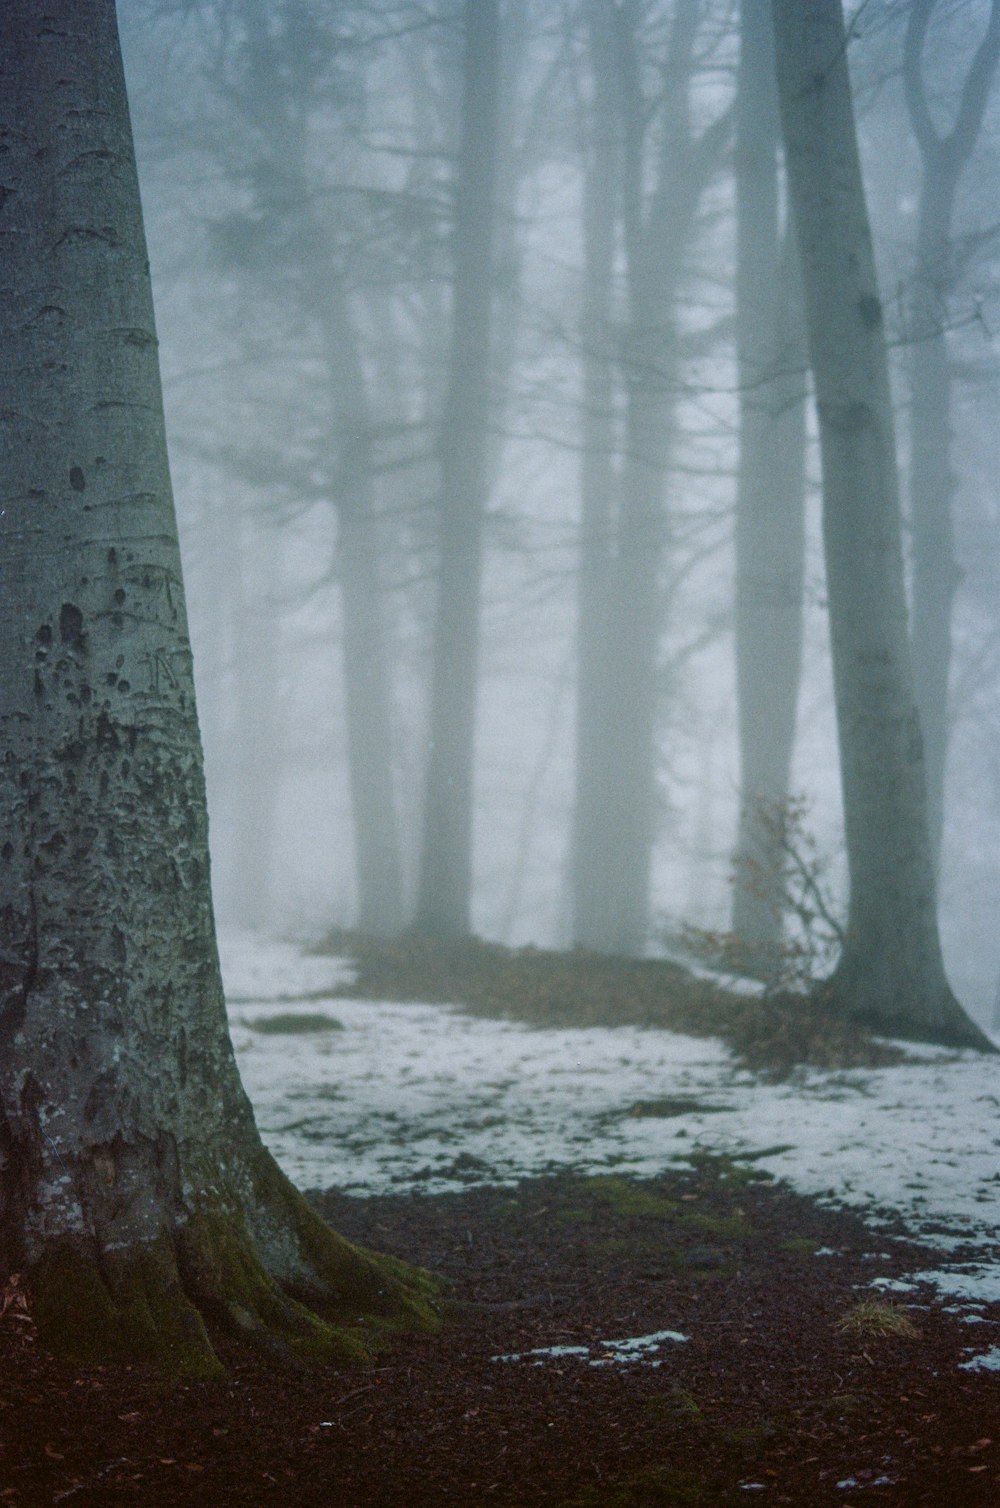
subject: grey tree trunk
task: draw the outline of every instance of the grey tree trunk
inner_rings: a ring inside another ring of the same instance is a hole
[[[736,301],[738,370],[740,393],[740,453],[735,536],[736,566],[735,638],[741,767],[741,811],[734,866],[732,931],[740,938],[750,964],[768,970],[777,956],[782,936],[783,860],[777,833],[788,794],[801,666],[804,563],[805,361],[797,254],[789,232],[782,248],[779,230],[777,145],[779,135],[770,8],[756,0],[742,0],[735,164],[737,231]]]
[[[415,928],[430,935],[459,938],[470,932],[473,796],[483,518],[487,493],[490,355],[494,205],[497,154],[496,125],[499,60],[497,0],[466,0],[463,9],[465,43],[461,135],[454,213],[454,281],[450,370],[440,440],[441,475],[438,596],[432,657],[428,763]]]
[[[179,556],[167,461],[149,275],[113,0],[8,0],[0,12],[0,134],[5,144],[0,214],[0,425],[2,464],[0,634],[0,822],[0,1280],[16,1268],[27,1275],[42,1340],[74,1356],[123,1357],[197,1375],[220,1371],[211,1334],[224,1330],[285,1356],[363,1355],[369,1318],[410,1323],[430,1320],[426,1281],[349,1246],[322,1224],[283,1176],[260,1142],[229,1041],[216,952],[208,870],[207,822]]]
[[[583,200],[584,266],[580,331],[583,367],[582,452],[580,462],[580,558],[577,597],[577,682],[575,736],[575,792],[570,863],[571,934],[574,942],[609,951],[617,942],[608,929],[607,889],[614,819],[607,798],[615,783],[609,706],[613,695],[611,672],[611,611],[613,598],[615,503],[618,482],[613,456],[615,448],[615,347],[613,281],[621,165],[620,118],[614,64],[614,38],[606,0],[590,0],[587,9],[590,57],[594,86]]]
[[[989,1049],[991,1045],[958,1004],[945,978],[937,927],[934,876],[927,822],[924,759],[909,656],[895,450],[882,314],[855,132],[841,0],[773,0],[777,70],[790,199],[800,248],[810,355],[817,395],[823,476],[823,522],[850,888],[846,942],[837,967],[824,989],[832,1009],[884,1032]]]
[[[595,649],[604,661],[602,696],[591,696],[593,754],[577,796],[588,804],[576,817],[575,869],[587,871],[588,909],[574,916],[574,941],[605,952],[641,954],[648,936],[650,868],[656,827],[656,747],[658,658],[664,618],[660,576],[670,536],[663,492],[673,448],[679,355],[676,327],[676,306],[701,195],[711,178],[728,133],[728,118],[721,117],[696,138],[691,129],[689,91],[700,8],[695,0],[683,0],[675,12],[664,75],[661,132],[653,186],[646,191],[648,102],[642,93],[634,13],[603,1],[591,14],[604,12],[604,30],[592,34],[613,44],[621,125],[622,218],[628,307],[620,370],[624,398],[623,455],[616,473],[615,505],[609,512],[613,536],[607,598],[596,590],[585,599],[601,616],[592,631],[606,641]],[[603,578],[605,567],[588,528],[584,531],[591,585]],[[600,517],[595,502],[593,517],[600,541]],[[585,835],[595,846],[589,853],[582,844]]]
[[[942,841],[948,726],[948,690],[951,655],[951,624],[954,599],[961,578],[955,552],[952,503],[955,487],[951,453],[951,373],[947,345],[948,305],[954,282],[951,228],[957,185],[978,137],[1000,54],[1000,0],[991,5],[987,28],[965,77],[954,122],[945,135],[933,123],[922,72],[926,30],[937,0],[912,0],[904,47],[904,90],[922,165],[914,280],[909,299],[910,437],[910,503],[914,566],[913,589],[912,655],[927,767],[929,825],[933,857],[937,865]]]
[[[373,481],[372,424],[364,370],[355,333],[331,267],[331,278],[317,304],[334,405],[335,450],[339,464],[336,483],[340,582],[343,616],[343,674],[347,728],[349,777],[354,828],[358,928],[378,937],[398,934],[404,923],[403,883],[394,775],[391,676],[388,662]]]

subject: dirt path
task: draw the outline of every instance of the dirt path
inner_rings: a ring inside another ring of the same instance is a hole
[[[553,1177],[517,1186],[422,1198],[319,1199],[323,1211],[345,1234],[444,1272],[453,1281],[457,1315],[442,1333],[380,1359],[371,1373],[288,1377],[262,1365],[238,1365],[229,1384],[167,1388],[142,1375],[66,1369],[38,1352],[15,1323],[0,1329],[0,1503],[101,1508],[115,1504],[283,1505],[287,1508],[411,1508],[415,1505],[560,1505],[564,1508],[665,1508],[669,1505],[926,1503],[949,1508],[1000,1501],[1000,1384],[996,1373],[962,1370],[973,1346],[984,1351],[998,1334],[1000,1307],[975,1327],[946,1312],[928,1291],[916,1296],[922,1307],[875,1308],[856,1329],[846,1325],[859,1302],[878,1297],[870,1282],[933,1265],[933,1256],[890,1234],[874,1235],[852,1215],[824,1210],[742,1167],[709,1159],[656,1180]],[[522,1353],[569,1347],[549,1357]]]

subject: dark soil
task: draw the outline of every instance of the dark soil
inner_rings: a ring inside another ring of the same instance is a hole
[[[354,1240],[434,1270],[452,1283],[452,1314],[438,1334],[408,1339],[363,1372],[286,1373],[263,1359],[221,1350],[231,1373],[226,1384],[169,1385],[139,1369],[73,1368],[43,1353],[16,1302],[0,1324],[0,1505],[165,1505],[381,1508],[492,1504],[544,1508],[668,1508],[739,1503],[993,1505],[1000,1502],[1000,1376],[960,1369],[973,1347],[986,1351],[998,1333],[1000,1304],[975,1326],[946,1311],[929,1290],[871,1310],[872,1281],[936,1266],[936,1256],[911,1245],[902,1229],[873,1235],[857,1217],[800,1198],[756,1170],[754,1162],[704,1157],[657,1179],[555,1177],[449,1195],[354,1199],[331,1192],[313,1198],[330,1223]],[[791,998],[762,1005],[722,994],[672,966],[489,948],[385,947],[353,938],[340,943],[361,965],[353,995],[459,1001],[473,1010],[560,1025],[637,1022],[723,1036],[759,1071],[781,1076],[802,1062],[839,1066],[896,1060],[895,1051]],[[608,1361],[608,1341],[667,1330],[689,1336],[627,1366]],[[587,1347],[586,1354],[499,1359],[554,1346]],[[672,1113],[664,1102],[644,1113]]]
[[[997,1335],[992,1325],[965,1325],[923,1292],[919,1309],[889,1309],[916,1322],[916,1334],[879,1334],[877,1313],[859,1330],[841,1327],[875,1278],[933,1265],[933,1257],[888,1234],[876,1237],[852,1215],[822,1209],[734,1163],[707,1159],[657,1180],[559,1178],[435,1197],[351,1199],[332,1193],[315,1199],[332,1223],[357,1240],[430,1267],[451,1279],[456,1312],[438,1335],[409,1340],[365,1371],[287,1375],[260,1361],[233,1356],[229,1383],[167,1386],[142,1372],[70,1368],[39,1352],[22,1320],[0,1328],[0,1503],[100,1508],[116,1504],[301,1505],[305,1508],[407,1508],[411,1505],[560,1505],[564,1508],[660,1508],[744,1503],[993,1505],[1000,1500],[1000,1389],[996,1374],[959,1370],[971,1347]],[[661,1364],[598,1365],[608,1341],[666,1329],[690,1336],[657,1352]],[[589,1355],[503,1360],[495,1358],[555,1345],[587,1346]]]

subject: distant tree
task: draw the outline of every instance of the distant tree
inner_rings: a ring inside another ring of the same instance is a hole
[[[312,6],[264,5],[258,0],[239,0],[228,8],[210,82],[223,101],[230,128],[217,134],[216,149],[225,162],[237,159],[243,204],[213,217],[211,231],[214,255],[229,274],[237,273],[256,299],[277,310],[282,326],[306,327],[300,355],[314,358],[311,389],[326,410],[317,416],[307,463],[283,434],[268,476],[255,453],[220,458],[251,484],[269,483],[273,500],[308,475],[310,496],[326,495],[336,515],[336,568],[342,611],[342,672],[357,893],[357,925],[365,932],[392,936],[404,921],[403,884],[393,762],[392,678],[388,655],[375,475],[379,452],[373,384],[360,333],[359,297],[349,272],[358,260],[359,223],[373,215],[381,230],[381,256],[391,260],[393,210],[400,196],[362,185],[327,182],[314,168],[312,129],[361,90],[344,61],[350,48],[336,25]],[[241,642],[236,656],[244,687],[252,676],[253,658]],[[243,709],[249,740],[255,718],[252,702]],[[351,201],[354,215],[343,214],[343,199]]]
[[[992,1050],[991,1044],[961,1009],[945,978],[937,926],[934,874],[927,820],[924,755],[910,664],[895,447],[882,311],[857,146],[841,0],[773,0],[778,82],[789,189],[802,265],[809,350],[816,390],[823,474],[823,524],[850,887],[845,943],[838,965],[825,988],[831,1008],[882,1031]]]
[[[613,840],[607,797],[615,782],[609,706],[613,665],[612,612],[614,581],[614,532],[616,524],[615,325],[615,266],[620,209],[622,157],[621,113],[613,17],[606,0],[588,0],[586,8],[589,70],[593,80],[592,98],[582,124],[584,165],[582,217],[583,277],[580,318],[582,377],[581,448],[579,472],[580,504],[580,548],[577,587],[575,794],[569,878],[574,941],[596,946],[615,940],[604,932],[609,864],[601,861]]]
[[[746,956],[766,968],[776,955],[782,936],[784,858],[772,814],[787,803],[801,670],[804,567],[806,366],[797,252],[789,227],[782,238],[779,221],[778,118],[770,8],[757,0],[741,0],[735,160],[737,345],[740,411],[740,444],[736,528],[736,654],[741,770],[741,813],[734,868],[732,931],[740,939]]]
[[[467,936],[471,917],[473,790],[484,514],[488,484],[488,437],[499,68],[499,8],[497,0],[466,0],[462,10],[464,47],[462,108],[453,225],[454,274],[448,383],[439,438],[440,476],[437,603],[432,656],[427,776],[415,924],[420,932],[446,937]]]
[[[904,39],[903,82],[910,119],[920,152],[921,172],[914,274],[908,307],[908,361],[911,391],[909,492],[913,548],[912,654],[927,768],[930,835],[935,862],[939,859],[943,825],[953,601],[961,576],[956,557],[952,508],[955,480],[952,463],[952,381],[947,339],[950,305],[959,263],[952,237],[953,212],[960,179],[976,144],[1000,57],[1000,0],[992,0],[985,27],[960,88],[957,107],[947,130],[937,124],[924,76],[926,36],[939,0],[912,0]]]
[[[664,492],[676,439],[680,366],[679,303],[703,195],[715,175],[731,130],[731,111],[724,110],[699,132],[695,127],[692,88],[703,7],[700,0],[680,0],[670,13],[665,53],[651,98],[645,86],[641,8],[597,0],[587,10],[595,79],[595,131],[607,136],[610,101],[617,107],[620,173],[616,210],[624,267],[625,307],[615,369],[623,416],[615,466],[605,469],[614,480],[613,498],[604,511],[594,497],[602,466],[597,457],[610,436],[597,431],[608,395],[600,392],[593,366],[601,357],[600,258],[607,258],[596,225],[589,226],[584,317],[588,365],[582,482],[585,502],[582,613],[595,613],[596,621],[581,617],[577,751],[591,750],[578,768],[573,850],[573,941],[608,952],[640,954],[648,939],[650,871],[656,827],[656,767],[660,646],[664,621],[662,579],[670,534]],[[585,213],[608,214],[595,196],[594,164]]]
[[[0,431],[2,439],[0,646],[0,878],[0,1281],[16,1269],[30,1281],[34,1314],[44,1341],[76,1356],[123,1357],[201,1376],[221,1369],[211,1338],[222,1332],[281,1356],[347,1357],[364,1353],[367,1325],[430,1323],[427,1282],[401,1265],[361,1253],[328,1230],[283,1176],[259,1139],[229,1041],[214,938],[201,759],[163,420],[149,275],[113,0],[8,0],[0,11],[0,138],[4,146],[0,210]]]

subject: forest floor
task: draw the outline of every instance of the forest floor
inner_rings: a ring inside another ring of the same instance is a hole
[[[375,1107],[369,1133],[436,1143],[440,1161],[399,1147],[386,1165],[360,1141],[336,1177],[310,1195],[331,1223],[350,1238],[437,1271],[451,1283],[451,1316],[437,1335],[407,1339],[363,1372],[326,1370],[300,1377],[234,1354],[228,1382],[169,1386],[141,1371],[68,1366],[43,1353],[13,1309],[0,1329],[0,1505],[285,1504],[287,1508],[397,1508],[497,1504],[544,1508],[665,1508],[743,1503],[994,1505],[1000,1498],[1000,1378],[993,1368],[1000,1305],[979,1289],[972,1305],[956,1301],[955,1276],[983,1266],[983,1244],[962,1218],[940,1236],[886,1203],[873,1221],[864,1197],[810,1197],[766,1170],[787,1148],[720,1149],[715,1125],[737,1125],[747,1095],[764,1118],[806,1096],[807,1115],[865,1112],[869,1155],[877,1144],[876,1102],[888,1113],[926,1073],[968,1095],[981,1063],[965,1053],[906,1068],[900,1047],[825,1031],[822,1020],[783,1021],[795,1002],[765,1008],[674,970],[608,965],[603,986],[593,960],[564,960],[491,950],[477,968],[443,955],[418,959],[407,981],[405,955],[339,939],[357,974],[331,974],[332,959],[284,960],[285,976],[264,953],[230,985],[235,1037],[267,1140],[300,1137],[304,1170],[326,1171],[330,1122],[289,1116],[287,1073],[301,1047],[315,1063],[328,1045],[352,1118],[370,1091],[369,1069],[353,1068],[352,1032],[371,1033],[395,1097],[392,1123]],[[564,1110],[537,1131],[555,1155],[539,1168],[514,1090],[498,1086],[496,1104],[509,1109],[519,1161],[493,1168],[490,1137],[506,1137],[429,1070],[391,1060],[410,1019],[441,1074],[434,1001],[463,1001],[464,1016],[444,1016],[444,1032],[472,1043],[501,1076],[542,1060],[549,1078],[526,1083],[526,1096],[536,1104],[571,1049],[575,1058],[564,1088],[592,1154],[559,1139]],[[586,1098],[594,1084],[633,1099],[614,1115]],[[318,1003],[342,1013],[345,1025],[323,1030]],[[490,1035],[498,1014],[535,1022]],[[928,1191],[957,1164],[950,1154],[929,1174]],[[637,1049],[654,1078],[629,1077]],[[588,1050],[609,1064],[607,1075],[589,1072]],[[619,1125],[654,1142],[617,1140]],[[313,1106],[317,1091],[306,1084],[299,1108]]]

